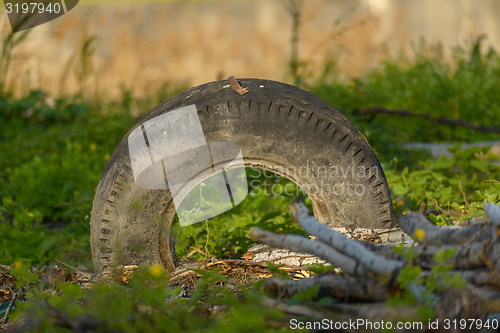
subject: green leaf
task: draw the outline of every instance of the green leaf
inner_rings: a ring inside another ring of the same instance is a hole
[[[452,248],[448,249],[439,249],[436,253],[434,257],[435,262],[439,264],[443,264],[445,263],[455,254],[456,250]]]
[[[4,314],[7,310],[10,304],[10,301],[6,302],[0,305],[0,315]],[[15,304],[15,301],[10,311],[13,312],[11,311],[17,308]]]
[[[335,268],[333,265],[327,264],[313,263],[315,264],[305,265],[307,266],[307,270],[316,274],[322,274],[326,272],[334,270]]]
[[[266,214],[259,220],[258,224],[261,224],[267,222],[267,221],[272,219],[276,217],[281,215],[282,213],[283,212],[274,211],[276,212],[271,212]]]
[[[435,310],[434,310],[427,306],[422,306],[417,310],[417,314],[421,317],[421,321],[424,322],[428,322],[434,319],[436,314]]]
[[[38,260],[39,260],[45,255],[47,251],[60,241],[61,241],[61,236],[59,235],[52,235],[47,237],[46,236],[44,240],[43,241],[39,246],[38,251]]]
[[[492,164],[489,162],[484,160],[473,159],[470,163],[472,167],[473,167],[481,171],[486,173],[489,172],[489,166]]]
[[[311,301],[315,298],[316,298],[319,291],[321,287],[321,284],[317,283],[310,288],[309,289],[295,294],[289,299],[288,304],[290,305],[297,304],[309,301]]]
[[[413,283],[418,283],[422,269],[418,266],[407,266],[402,269],[398,278],[398,283],[404,288]]]
[[[437,216],[435,214],[431,213],[430,213],[428,217],[430,221],[431,220],[435,225],[437,221]]]
[[[320,299],[319,301],[315,302],[315,306],[320,307],[326,306],[337,303],[340,301],[338,299],[330,297],[327,296]]]
[[[407,184],[408,180],[409,171],[408,167],[405,167],[401,173],[401,177],[402,177],[404,183]]]
[[[443,156],[439,158],[438,159],[433,165],[433,169],[436,170],[441,170],[448,169],[452,167],[456,164],[456,160],[455,158],[451,158],[447,159]]]
[[[399,183],[392,185],[392,189],[391,189],[395,196],[402,196],[408,193],[410,189],[409,187],[405,187],[403,184]]]

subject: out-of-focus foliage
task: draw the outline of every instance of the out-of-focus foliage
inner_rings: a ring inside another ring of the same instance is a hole
[[[381,66],[366,76],[340,80],[336,74],[334,62],[325,68],[325,74],[310,90],[330,103],[341,111],[357,126],[377,152],[379,158],[388,161],[394,158],[410,163],[418,162],[423,156],[406,152],[396,145],[405,142],[465,142],[498,140],[498,134],[481,132],[465,128],[440,124],[433,121],[418,118],[387,115],[359,115],[354,111],[379,105],[391,109],[408,111],[492,126],[500,127],[500,57],[496,51],[491,49],[484,54],[480,52],[482,37],[470,49],[456,48],[453,52],[453,63],[446,62],[440,47],[430,47],[422,41],[411,60],[406,57],[382,62]]]
[[[112,331],[127,332],[190,332],[194,331],[213,332],[260,332],[275,331],[270,324],[270,320],[281,320],[283,315],[260,304],[261,296],[243,286],[238,286],[238,294],[226,287],[227,278],[216,271],[198,271],[203,277],[197,281],[195,292],[191,298],[177,297],[183,288],[172,289],[167,286],[168,276],[160,265],[136,269],[129,285],[120,285],[113,283],[98,283],[87,289],[83,289],[76,283],[58,284],[58,292],[43,289],[39,283],[27,294],[27,302],[18,303],[18,309],[14,313],[14,320],[24,317],[27,325],[22,328],[35,332],[69,332],[62,324],[66,320],[78,327],[76,323],[94,332],[108,332]],[[28,282],[29,271],[20,269],[16,275],[23,281]]]

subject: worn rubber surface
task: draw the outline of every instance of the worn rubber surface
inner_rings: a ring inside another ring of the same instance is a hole
[[[128,134],[147,120],[180,107],[196,104],[206,142],[230,142],[239,146],[242,152],[245,166],[272,171],[293,181],[304,189],[313,202],[314,214],[319,221],[333,227],[354,226],[368,228],[389,228],[394,220],[392,203],[385,175],[372,149],[364,137],[347,118],[326,102],[310,93],[293,86],[268,80],[250,79],[240,79],[240,85],[249,89],[249,93],[242,96],[231,90],[227,81],[218,81],[196,87],[179,94],[160,104],[138,121],[118,145],[107,164],[98,185],[91,215],[91,242],[94,267],[98,273],[112,264],[162,263],[168,270],[173,270],[175,253],[169,233],[175,210],[169,190],[147,190],[135,185],[128,149]],[[298,171],[301,166],[304,172],[291,172],[293,165]],[[345,190],[351,184],[350,194]]]

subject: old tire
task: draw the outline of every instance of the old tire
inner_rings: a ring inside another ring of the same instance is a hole
[[[308,193],[312,201],[315,215],[319,221],[333,227],[352,225],[367,228],[386,228],[392,226],[394,218],[391,198],[387,182],[379,162],[365,138],[347,118],[326,102],[310,93],[293,86],[273,81],[256,79],[240,79],[241,86],[248,88],[249,92],[242,96],[232,90],[226,81],[213,82],[190,89],[163,102],[139,120],[117,146],[105,168],[96,191],[91,217],[91,243],[94,266],[97,272],[116,264],[162,263],[168,270],[175,269],[174,252],[169,233],[175,210],[169,190],[149,190],[138,187],[134,180],[127,141],[128,136],[134,129],[152,118],[183,106],[195,104],[206,141],[231,142],[239,146],[243,155],[245,166],[268,170],[282,175],[304,188],[305,183],[314,190],[314,184],[325,187],[325,179],[337,188],[337,192],[317,191]],[[335,166],[340,174],[335,177],[331,174],[315,175],[313,170],[307,174],[285,174],[279,170],[302,166],[312,169],[314,164],[333,170]],[[338,191],[339,185],[348,183],[364,186],[364,193],[360,196],[361,186],[354,195]],[[358,174],[358,170],[364,170],[365,176]]]

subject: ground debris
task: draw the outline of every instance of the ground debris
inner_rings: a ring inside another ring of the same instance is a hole
[[[261,279],[272,277],[272,273],[269,271],[265,262],[258,262],[236,259],[227,259],[223,260],[219,260],[206,263],[193,263],[182,266],[171,274],[170,279],[169,286],[173,288],[183,287],[184,297],[189,297],[194,291],[197,281],[202,276],[195,271],[199,269],[204,270],[218,270],[218,273],[227,277],[228,282],[222,285],[229,287],[230,290],[237,290],[234,287],[243,285],[248,286]],[[293,278],[301,278],[310,276],[306,271],[307,267],[303,266],[283,266],[279,269],[285,270],[287,274]]]
[[[0,265],[0,305],[11,300],[14,294],[18,291],[15,285],[16,278],[10,274],[10,270],[13,266],[8,266]]]
[[[284,280],[274,277],[264,283],[263,288],[277,299],[268,299],[267,306],[282,310],[288,315],[331,320],[335,322],[354,320],[386,321],[401,318],[416,320],[420,317],[419,308],[423,306],[442,322],[445,318],[459,322],[479,319],[483,320],[495,318],[500,314],[500,226],[500,209],[498,205],[484,204],[487,222],[463,228],[454,226],[441,228],[434,225],[419,210],[399,217],[400,230],[389,230],[384,233],[394,234],[396,241],[403,232],[406,238],[401,239],[406,245],[408,237],[416,245],[410,249],[398,248],[376,244],[377,235],[382,237],[383,231],[371,231],[358,238],[351,229],[347,233],[327,227],[316,220],[301,200],[296,200],[290,207],[292,217],[309,234],[317,238],[271,232],[255,227],[249,233],[250,238],[269,247],[289,249],[295,253],[309,252],[343,270],[341,274],[326,273],[298,281]],[[291,297],[308,291],[319,286],[314,297],[332,297],[345,303],[336,302],[320,307],[311,302],[292,307],[287,302]],[[403,285],[398,278],[410,273],[413,279],[406,278]],[[398,307],[389,306],[388,302],[398,300]],[[402,295],[409,295],[411,300],[402,301]]]

